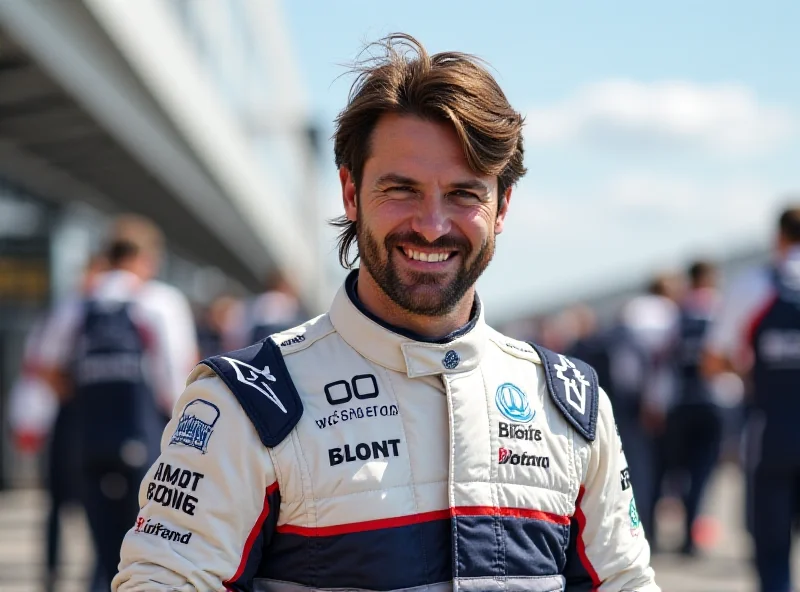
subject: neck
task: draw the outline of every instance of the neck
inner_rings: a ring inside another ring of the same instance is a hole
[[[359,271],[357,287],[357,295],[363,306],[372,314],[392,326],[409,331],[432,340],[443,338],[453,333],[466,325],[470,321],[475,295],[474,287],[469,289],[460,302],[449,312],[440,316],[431,316],[414,314],[400,307],[385,294],[365,268],[361,267]]]

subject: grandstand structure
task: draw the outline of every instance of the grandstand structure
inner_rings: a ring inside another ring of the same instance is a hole
[[[169,239],[165,276],[199,302],[223,288],[258,291],[271,270],[284,270],[310,311],[321,308],[326,289],[315,224],[304,223],[316,210],[317,134],[307,112],[307,103],[277,0],[39,0],[0,2],[0,427],[8,388],[18,370],[22,339],[36,313],[74,287],[81,268],[101,239],[105,224],[115,212],[137,212],[156,221]],[[0,433],[0,460],[8,460],[8,435]]]

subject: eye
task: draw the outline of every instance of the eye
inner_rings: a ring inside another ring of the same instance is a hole
[[[471,200],[480,200],[480,196],[473,192],[467,190],[459,189],[460,190],[455,190],[449,193],[453,196],[460,199]]]
[[[392,186],[386,189],[385,188],[385,192],[401,192],[405,193],[414,192],[415,190],[410,186]]]

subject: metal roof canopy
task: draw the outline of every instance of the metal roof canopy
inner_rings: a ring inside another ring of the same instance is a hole
[[[0,2],[0,173],[41,196],[67,201],[85,201],[107,211],[132,210],[153,218],[163,229],[173,247],[200,262],[215,265],[250,288],[261,289],[264,276],[276,265],[293,271],[297,286],[313,267],[313,260],[303,263],[304,245],[292,244],[298,240],[297,226],[272,204],[259,203],[265,186],[242,192],[241,183],[255,178],[235,165],[225,169],[225,155],[214,155],[216,160],[209,166],[208,145],[198,150],[177,127],[151,92],[90,12],[79,2]],[[256,209],[268,210],[273,209],[266,229]],[[231,188],[231,179],[236,179],[240,186]],[[299,253],[301,261],[289,258]]]

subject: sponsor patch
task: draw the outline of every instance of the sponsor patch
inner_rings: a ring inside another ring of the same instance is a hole
[[[636,504],[635,499],[631,499],[629,507],[629,512],[631,531],[631,536],[638,536],[641,523],[640,520]]]
[[[189,543],[193,533],[189,532],[185,533],[165,527],[161,522],[156,523],[152,523],[150,518],[146,520],[142,517],[138,517],[136,521],[134,532],[154,536],[159,536],[164,539],[186,545]]]
[[[533,352],[532,348],[524,346],[526,344],[519,344],[511,342],[505,342],[505,346],[509,348],[529,354]]]
[[[249,364],[232,358],[221,356],[221,359],[225,360],[233,367],[238,381],[255,389],[271,401],[285,414],[287,413],[286,408],[267,382],[276,382],[276,378],[270,372],[269,366],[259,369]]]
[[[354,445],[347,444],[342,447],[333,448],[329,449],[329,461],[331,466],[358,461],[365,461],[373,459],[379,459],[399,456],[398,446],[401,442],[400,438],[391,440],[375,441],[368,443],[361,443]]]
[[[533,427],[519,424],[499,422],[499,438],[518,440],[537,441],[542,441],[542,431]]]
[[[372,374],[356,375],[349,381],[343,380],[339,380],[326,384],[323,389],[329,404],[334,405],[344,404],[352,400],[353,396],[357,399],[362,400],[366,400],[379,397],[380,391],[376,377]]]
[[[295,344],[304,342],[306,338],[304,335],[300,335],[293,337],[284,341],[280,343],[280,347],[284,347]]]
[[[449,370],[455,369],[459,364],[461,360],[459,354],[454,350],[449,350],[445,355],[442,361],[444,367]]]
[[[528,455],[525,451],[521,455],[514,453],[512,449],[506,448],[499,448],[498,460],[500,465],[507,464],[514,465],[539,467],[545,469],[550,469],[550,460],[548,456]]]
[[[512,421],[523,423],[528,423],[534,418],[535,412],[531,407],[526,394],[518,387],[511,383],[504,383],[497,388],[495,401],[498,408],[504,416]]]
[[[565,356],[558,354],[561,364],[554,364],[554,368],[557,372],[557,378],[563,381],[566,391],[566,402],[584,416],[586,412],[586,390],[591,384],[580,371],[574,363]],[[572,373],[572,377],[568,376],[569,371]]]
[[[352,421],[357,419],[392,416],[398,415],[398,409],[395,404],[378,406],[376,405],[369,406],[344,408],[340,410],[335,410],[331,415],[315,420],[317,427],[321,429],[334,426],[348,421]]]
[[[628,490],[631,486],[629,471],[627,467],[621,471],[620,479],[621,483],[621,487],[623,491]]]
[[[161,462],[158,467],[152,481],[148,484],[146,496],[148,500],[160,504],[165,507],[171,507],[193,516],[199,499],[190,493],[196,491],[200,480],[204,478],[204,474],[177,467]]]
[[[169,445],[181,445],[195,448],[206,454],[209,440],[213,432],[214,427],[220,416],[220,412],[217,406],[207,401],[200,399],[196,399],[185,406],[177,427],[170,440]]]

